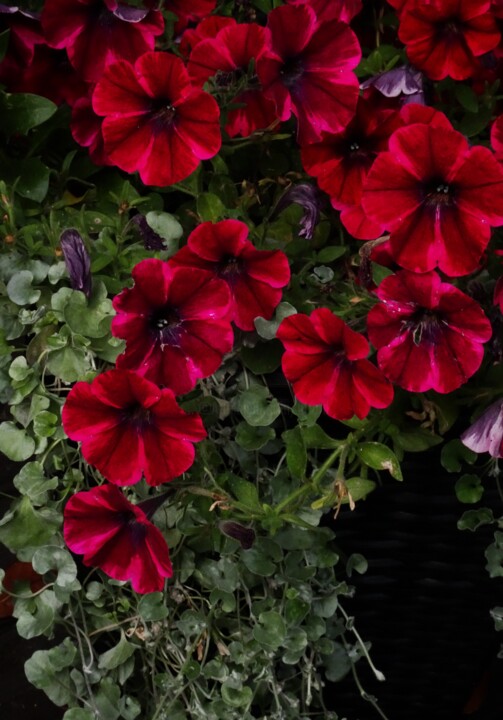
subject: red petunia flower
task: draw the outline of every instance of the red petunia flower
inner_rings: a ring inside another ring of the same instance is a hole
[[[307,5],[277,7],[269,13],[267,26],[270,30],[272,49],[261,56],[257,63],[257,74],[267,94],[275,103],[279,119],[285,121],[293,114],[298,118],[298,136],[301,143],[315,142],[320,139],[323,131],[336,133],[343,130],[354,115],[359,92],[358,79],[353,71],[360,59],[361,53],[357,37],[347,25],[336,20],[318,22],[314,11]]]
[[[99,166],[111,164],[105,152],[102,131],[102,118],[97,115],[93,110],[91,97],[85,96],[78,99],[74,104],[72,108],[72,115],[70,125],[72,135],[75,141],[80,145],[89,149],[89,156],[94,164]]]
[[[370,342],[378,349],[377,358],[379,367],[391,381],[412,392],[422,392],[432,389],[440,393],[449,393],[462,385],[478,370],[484,355],[483,343],[489,340],[492,333],[491,326],[482,309],[474,300],[449,283],[443,283],[435,272],[419,275],[406,271],[401,271],[394,275],[389,276],[382,281],[376,292],[381,302],[369,312],[367,325]]]
[[[290,281],[290,270],[287,256],[280,250],[269,251],[256,249],[248,239],[248,227],[242,222],[235,220],[226,220],[216,223],[206,222],[200,225],[190,234],[186,245],[169,260],[170,265],[206,269],[227,283],[232,299],[230,319],[242,330],[254,330],[254,319],[259,316],[270,319],[282,296],[282,288]]]
[[[196,23],[210,15],[216,7],[217,0],[165,0],[164,8],[177,16],[178,20],[175,26],[175,33],[178,34],[190,23]]]
[[[337,3],[332,0],[287,0],[288,4],[297,5],[305,4],[310,6],[315,11],[319,21],[328,21],[333,19],[337,19],[342,21],[348,23],[362,10],[362,0],[337,0]]]
[[[476,58],[494,49],[500,41],[500,35],[494,18],[490,11],[490,4],[489,0],[415,0],[409,0],[405,5],[400,15],[399,38],[406,46],[407,55],[411,63],[433,80],[440,80],[448,76],[456,80],[462,80],[472,76],[477,67]]]
[[[0,4],[0,33],[9,30],[9,36],[6,57],[20,67],[23,67],[30,64],[33,59],[35,45],[44,43],[44,39],[38,15],[30,11],[22,9],[16,6],[10,7]]]
[[[462,434],[460,438],[462,443],[471,450],[477,453],[488,452],[492,457],[499,458],[503,457],[503,399],[499,399],[485,410],[481,416],[466,430]]]
[[[132,273],[135,284],[133,288],[124,290],[112,301],[117,312],[112,322],[112,334],[126,340],[126,350],[117,360],[117,367],[135,370],[155,383],[169,387],[176,394],[182,394],[191,390],[199,379],[214,373],[221,363],[223,355],[232,349],[233,333],[229,318],[229,311],[231,299],[227,283],[201,268],[172,267],[159,259],[145,259],[135,266]]]
[[[162,52],[150,52],[139,58],[133,66],[124,60],[109,66],[96,86],[93,96],[93,108],[98,115],[105,116],[102,128],[106,153],[112,162],[127,172],[138,171],[144,184],[167,186],[185,178],[197,168],[201,160],[211,158],[219,151],[221,144],[218,104],[209,94],[193,87],[182,60],[171,54]]]
[[[435,123],[429,124],[414,124],[398,129],[389,139],[389,152],[380,153],[369,172],[363,191],[362,202],[363,209],[370,219],[391,231],[391,248],[396,262],[404,268],[417,272],[426,272],[438,267],[449,276],[461,276],[475,270],[490,239],[490,226],[503,225],[503,170],[489,149],[480,146],[470,147],[463,134]]]
[[[388,110],[377,110],[372,102],[360,96],[355,117],[341,134],[324,134],[321,142],[303,146],[301,155],[303,167],[308,174],[317,177],[319,187],[329,195],[333,207],[341,211],[341,222],[352,235],[360,239],[373,239],[382,234],[383,225],[367,220],[361,206],[362,189],[364,181],[377,155],[388,148],[388,140],[393,131],[403,124],[398,111]],[[360,222],[353,222],[360,210]]]
[[[205,40],[213,38],[225,27],[230,26],[234,26],[238,23],[234,18],[223,16],[213,15],[204,19],[194,28],[189,28],[184,31],[180,40],[179,49],[183,56],[188,57],[197,44]]]
[[[247,136],[259,129],[267,128],[276,118],[274,103],[266,97],[255,74],[248,78],[250,63],[255,63],[268,47],[266,29],[254,23],[229,25],[220,30],[216,36],[199,42],[191,53],[188,65],[188,71],[193,83],[202,86],[211,77],[218,91],[232,90],[240,81],[245,83],[245,88],[231,99],[230,103],[244,106],[229,110],[225,128],[230,137],[238,135]]]
[[[31,562],[17,562],[15,561],[6,567],[5,577],[1,580],[4,591],[0,592],[0,619],[11,617],[14,610],[14,604],[12,594],[17,592],[17,583],[29,583],[30,592],[35,593],[41,589],[44,585],[43,577],[34,571]]]
[[[119,3],[115,0],[46,0],[41,19],[46,39],[51,47],[59,49],[65,48],[72,65],[87,82],[95,82],[100,78],[105,67],[118,60],[134,61],[142,54],[154,48],[155,38],[163,32],[164,22],[161,12],[135,8]]]
[[[493,148],[494,152],[496,158],[500,163],[503,162],[503,115],[499,115],[496,119],[491,126],[490,137],[491,147]]]
[[[133,371],[114,369],[97,376],[92,383],[78,382],[69,393],[62,412],[63,427],[69,438],[81,442],[82,454],[88,463],[96,467],[105,478],[116,485],[130,485],[139,481],[144,474],[148,484],[154,486],[169,481],[185,472],[193,463],[195,454],[194,443],[207,437],[201,418],[195,413],[188,414],[179,408],[172,390],[160,388]]]
[[[130,580],[134,590],[139,593],[148,593],[163,590],[165,578],[171,577],[173,573],[167,544],[160,531],[149,520],[146,514],[140,507],[129,502],[115,485],[103,485],[87,491],[79,492],[70,498],[64,509],[64,537],[68,547],[72,552],[83,555],[84,565],[99,567],[113,579],[121,581]]]
[[[371,407],[386,408],[393,400],[393,386],[367,358],[369,351],[369,344],[363,335],[355,332],[327,308],[321,308],[313,311],[309,317],[303,314],[292,315],[283,320],[276,335],[287,348],[282,360],[283,374],[292,384],[295,395],[299,401],[307,405],[322,405],[327,415],[340,420],[349,419],[355,415],[360,419],[367,416]]]

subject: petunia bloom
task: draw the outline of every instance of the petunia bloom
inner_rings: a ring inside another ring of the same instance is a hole
[[[96,86],[93,96],[93,108],[98,115],[105,116],[102,129],[106,153],[111,162],[127,172],[138,171],[144,184],[167,186],[185,178],[197,168],[201,160],[211,158],[219,151],[221,144],[218,104],[209,94],[193,87],[182,60],[171,54],[163,52],[148,52],[138,59],[134,66],[124,60],[109,66]]]
[[[406,46],[406,52],[411,63],[433,80],[441,80],[448,76],[456,80],[463,80],[473,75],[477,67],[476,58],[494,49],[500,41],[500,34],[490,10],[490,0],[413,0],[409,0],[405,5],[400,15],[399,38]]]
[[[119,60],[134,61],[145,52],[153,50],[156,36],[160,35],[164,28],[164,21],[160,12],[133,8],[113,0],[46,0],[42,14],[42,25],[46,39],[50,47],[58,49],[66,49],[71,64],[86,82],[96,82],[107,65]]]
[[[313,238],[315,229],[320,220],[320,211],[324,203],[323,197],[315,185],[304,183],[290,186],[281,196],[274,208],[271,219],[275,218],[278,214],[294,203],[299,205],[303,208],[304,212],[299,224],[301,228],[299,232],[299,237],[303,237],[310,241]]]
[[[366,89],[373,87],[386,98],[399,98],[402,104],[413,103],[424,104],[423,74],[410,66],[400,66],[378,74],[365,81],[361,85],[361,89]]]
[[[78,382],[69,393],[62,411],[63,429],[72,440],[80,441],[82,454],[86,461],[97,468],[106,479],[117,485],[130,485],[139,481],[144,475],[148,484],[154,486],[169,481],[185,472],[193,463],[195,452],[193,443],[205,438],[206,434],[201,418],[196,413],[186,414],[178,405],[172,391],[168,389],[160,389],[153,383],[134,372],[126,370],[113,369],[97,376],[92,383]]]
[[[215,38],[220,31],[225,27],[230,26],[235,26],[238,22],[233,18],[224,16],[210,15],[199,22],[197,26],[193,28],[187,28],[183,33],[180,39],[179,48],[180,52],[183,56],[188,57],[197,44],[207,39]]]
[[[282,296],[282,288],[287,285],[290,279],[290,270],[287,256],[281,250],[257,250],[248,239],[248,228],[245,223],[235,220],[225,220],[217,223],[205,222],[200,225],[190,234],[186,246],[179,251],[170,259],[169,264],[176,267],[200,268],[209,272],[227,283],[232,299],[230,317],[241,330],[254,330],[254,319],[259,316],[270,319]]]
[[[135,370],[153,382],[169,387],[176,394],[182,394],[192,390],[198,379],[212,375],[221,364],[223,355],[232,349],[233,333],[229,318],[231,298],[227,283],[202,268],[173,267],[160,260],[152,258],[139,262],[133,270],[134,288],[123,290],[112,302],[117,313],[112,322],[112,334],[126,340],[126,351],[117,358],[117,367]]]
[[[256,65],[258,59],[268,46],[268,37],[266,29],[255,23],[229,24],[218,32],[214,38],[204,39],[195,46],[189,58],[188,71],[193,83],[202,86],[211,78],[216,92],[231,94],[229,100],[230,104],[243,106],[229,109],[225,128],[230,137],[238,135],[247,136],[259,129],[267,128],[276,118],[274,103],[266,97],[254,72],[250,73],[249,68],[252,63]],[[240,91],[233,97],[234,91],[239,87]]]
[[[435,271],[421,275],[402,270],[384,279],[375,292],[381,301],[368,314],[367,325],[370,342],[377,348],[377,359],[379,367],[391,381],[412,392],[422,392],[432,389],[440,393],[449,393],[464,384],[480,367],[484,353],[483,344],[490,339],[492,332],[490,322],[477,302],[449,283],[443,283]]]
[[[354,115],[359,92],[358,79],[353,71],[362,56],[357,37],[346,24],[336,20],[318,22],[315,11],[307,4],[278,7],[269,13],[267,26],[271,34],[271,48],[257,60],[257,74],[267,96],[274,101],[279,119],[283,121],[288,120],[292,113],[297,117],[299,142],[304,143],[319,141],[322,132],[341,132]]]
[[[100,166],[110,164],[104,150],[104,145],[102,133],[102,118],[95,113],[92,106],[92,100],[90,96],[86,95],[78,99],[72,106],[72,115],[70,125],[71,132],[74,139],[78,144],[89,149],[89,155],[93,163]]]
[[[352,235],[360,239],[374,239],[382,234],[383,226],[368,219],[361,208],[362,188],[368,173],[378,153],[387,150],[389,138],[394,131],[403,124],[398,111],[376,109],[371,100],[360,96],[355,116],[342,133],[324,133],[322,140],[302,147],[301,157],[303,166],[307,173],[317,178],[319,187],[329,195],[333,207],[341,211],[341,222]]]
[[[111,578],[121,581],[130,581],[134,590],[143,594],[163,590],[165,579],[172,576],[173,571],[166,542],[160,531],[149,520],[145,512],[137,505],[131,504],[115,485],[103,485],[87,491],[79,492],[70,498],[64,509],[64,536],[66,544],[72,552],[83,555],[83,561],[86,566],[100,567]]]
[[[490,135],[491,146],[494,151],[496,159],[501,163],[503,163],[503,115],[499,115],[496,119],[491,126]]]
[[[177,16],[178,20],[175,26],[175,33],[179,33],[190,23],[197,23],[210,15],[216,6],[218,0],[165,0],[165,9]]]
[[[389,140],[389,151],[380,153],[370,170],[363,188],[362,205],[367,216],[391,232],[390,244],[394,258],[401,267],[419,273],[427,272],[437,267],[449,276],[462,276],[475,270],[490,239],[490,226],[503,225],[503,170],[489,149],[481,146],[470,147],[462,134],[434,120],[429,124],[413,124],[396,130]],[[421,108],[416,105],[408,105],[405,109]]]
[[[493,457],[498,458],[503,457],[503,399],[499,399],[485,410],[479,418],[466,430],[462,434],[460,439],[463,444],[474,452],[479,453],[487,452]]]
[[[329,20],[336,19],[349,23],[362,9],[362,0],[337,0],[335,3],[334,0],[287,0],[288,4],[297,5],[305,4],[310,6],[315,12],[319,21],[325,22]]]
[[[386,408],[393,400],[393,387],[380,371],[366,358],[369,352],[369,345],[364,336],[350,329],[348,325],[325,307],[313,311],[311,315],[295,314],[283,320],[277,332],[277,336],[287,349],[282,358],[282,366],[285,377],[292,383],[294,393],[298,400],[307,405],[322,405],[326,413],[335,419],[346,420],[356,415],[360,419],[367,416],[371,407]]]

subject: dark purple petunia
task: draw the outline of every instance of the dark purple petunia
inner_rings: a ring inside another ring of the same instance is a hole
[[[292,204],[295,203],[303,207],[304,213],[300,221],[301,230],[299,232],[299,236],[311,240],[314,234],[315,228],[319,222],[320,216],[320,210],[323,204],[323,199],[316,186],[306,183],[302,183],[297,185],[292,185],[280,198],[273,212],[273,218]]]
[[[403,104],[411,102],[425,104],[423,84],[423,74],[410,66],[401,66],[379,74],[367,80],[360,85],[361,89],[366,89],[372,86],[387,98],[400,98]]]
[[[223,534],[239,542],[242,548],[246,550],[252,547],[256,538],[256,534],[254,530],[234,521],[226,521],[219,523],[219,528]]]
[[[155,251],[166,250],[166,245],[162,237],[149,226],[145,216],[141,214],[137,214],[132,218],[131,222],[136,225],[145,249]]]
[[[61,234],[60,241],[60,245],[63,252],[65,263],[70,277],[70,281],[73,289],[82,291],[89,298],[92,291],[92,279],[90,269],[90,258],[81,236],[75,229],[67,229]]]

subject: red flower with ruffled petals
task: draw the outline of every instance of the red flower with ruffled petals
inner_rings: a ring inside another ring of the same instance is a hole
[[[115,336],[126,340],[126,351],[117,358],[117,367],[135,370],[145,377],[159,385],[167,386],[177,394],[182,394],[192,390],[198,379],[212,375],[221,364],[223,355],[232,349],[233,333],[229,318],[231,298],[227,284],[209,272],[199,268],[172,267],[160,260],[152,258],[141,261],[133,270],[134,288],[123,290],[112,302],[117,313],[112,322],[112,332]]]
[[[134,590],[142,594],[163,590],[165,578],[171,577],[173,573],[168,547],[160,531],[151,523],[142,509],[130,503],[115,485],[104,485],[87,491],[80,492],[71,497],[64,509],[64,536],[66,544],[72,552],[83,555],[83,561],[86,566],[100,567],[111,578],[121,581],[130,580]]]
[[[288,120],[292,113],[297,117],[299,141],[303,144],[320,140],[322,132],[341,132],[354,116],[359,92],[359,83],[353,70],[360,60],[361,53],[357,37],[346,24],[338,21],[318,22],[314,11],[306,4],[295,6],[283,6],[275,9],[269,13],[267,26],[271,33],[271,50],[260,57],[257,63],[257,74],[267,94],[275,103],[279,120]]]
[[[87,82],[95,82],[100,78],[105,67],[118,60],[134,61],[144,53],[154,48],[155,38],[163,32],[164,21],[160,12],[152,10],[144,10],[120,4],[114,0],[46,0],[41,19],[47,43],[52,47],[58,49],[65,48],[72,65]]]
[[[169,11],[176,15],[178,20],[175,26],[175,33],[178,34],[190,23],[196,23],[205,18],[212,13],[216,6],[218,0],[165,0],[164,7]]]
[[[388,138],[403,123],[397,110],[377,110],[372,102],[360,96],[355,117],[344,131],[338,134],[324,134],[321,142],[303,146],[301,156],[303,166],[307,173],[317,178],[319,187],[329,195],[333,207],[341,211],[341,222],[352,235],[360,239],[375,239],[382,233],[382,225],[368,220],[360,206],[363,184],[378,153],[388,149]],[[362,218],[356,224],[352,221],[358,217],[359,210]]]
[[[490,9],[489,0],[415,0],[409,0],[400,15],[399,38],[405,45],[408,57],[411,63],[433,80],[440,80],[448,76],[456,80],[462,80],[472,76],[477,68],[476,58],[494,49],[500,41],[500,33]]]
[[[362,0],[339,0],[335,3],[334,0],[287,0],[288,4],[299,5],[305,4],[310,6],[315,12],[319,21],[328,21],[333,19],[337,19],[342,21],[348,23],[362,10]]]
[[[96,467],[105,478],[116,485],[130,485],[139,481],[144,474],[147,484],[155,486],[169,481],[185,472],[193,463],[195,452],[193,443],[205,439],[206,435],[200,416],[194,413],[188,414],[179,408],[172,390],[160,389],[153,383],[133,371],[114,369],[97,376],[92,383],[78,382],[69,393],[62,412],[63,427],[69,438],[81,442],[82,454],[87,462]]]
[[[93,108],[98,115],[105,116],[102,128],[106,153],[111,162],[127,172],[138,171],[144,184],[167,186],[185,178],[197,168],[201,160],[211,158],[219,151],[221,144],[218,104],[209,94],[193,87],[182,60],[168,53],[150,52],[138,59],[134,66],[124,61],[109,66],[93,92]]]
[[[232,299],[230,319],[240,328],[248,331],[254,329],[254,319],[259,316],[270,319],[282,296],[282,288],[290,281],[290,270],[287,256],[280,250],[269,251],[256,249],[248,239],[248,227],[242,222],[235,220],[226,220],[216,223],[206,222],[197,227],[190,235],[186,246],[170,259],[170,265],[200,268],[208,270],[228,284]]]
[[[481,146],[469,147],[463,134],[436,124],[414,124],[397,130],[389,139],[389,152],[380,153],[370,170],[363,190],[362,203],[365,212],[370,219],[391,231],[391,248],[396,262],[406,269],[422,273],[438,267],[449,276],[460,276],[475,271],[490,238],[490,226],[503,225],[503,171],[489,149]]]
[[[228,90],[247,77],[249,67],[251,62],[255,63],[268,47],[268,38],[266,29],[254,23],[229,25],[218,32],[215,37],[199,42],[191,53],[188,65],[188,71],[193,83],[203,86],[208,79],[212,78],[216,89],[221,92]],[[276,118],[274,103],[264,95],[256,75],[247,79],[245,89],[229,101],[231,105],[236,104],[245,106],[229,110],[227,122],[225,128],[230,137],[238,135],[247,136],[257,130],[268,127]]]
[[[100,166],[105,165],[110,163],[104,149],[103,135],[101,130],[103,121],[93,110],[91,97],[85,96],[77,100],[72,107],[72,114],[70,126],[73,138],[80,145],[89,149],[89,155],[93,163]]]
[[[394,275],[388,276],[380,284],[376,292],[381,302],[370,311],[367,322],[369,339],[378,350],[377,357],[379,367],[391,381],[412,392],[422,392],[432,389],[440,393],[449,393],[464,384],[479,368],[484,354],[483,344],[489,340],[492,333],[491,326],[482,309],[474,300],[449,283],[443,283],[435,272],[419,275],[406,271],[401,271]]]
[[[283,374],[292,384],[295,395],[299,401],[307,405],[322,405],[327,415],[340,420],[349,419],[355,415],[360,419],[367,416],[371,407],[386,408],[393,400],[393,386],[367,358],[370,346],[364,336],[351,330],[348,325],[326,308],[313,310],[311,315],[298,314],[290,316],[283,320],[276,335],[286,347],[282,360]]]
[[[493,123],[491,127],[490,136],[491,146],[494,151],[496,159],[500,162],[503,162],[503,115],[499,115]]]
[[[197,44],[207,39],[215,38],[218,33],[224,28],[228,26],[232,26],[237,24],[236,19],[223,16],[213,15],[204,19],[194,28],[189,28],[184,31],[179,44],[179,49],[182,55],[188,57]]]

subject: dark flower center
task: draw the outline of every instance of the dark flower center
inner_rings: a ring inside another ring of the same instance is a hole
[[[235,280],[241,275],[244,269],[244,262],[239,258],[232,255],[224,255],[216,266],[216,271],[217,275],[228,282]]]
[[[141,433],[147,427],[152,424],[152,412],[138,403],[127,408],[123,412],[123,420],[125,421],[137,431]]]
[[[231,88],[239,82],[245,77],[246,73],[245,69],[240,68],[236,68],[236,69],[229,71],[218,70],[214,77],[214,81],[216,86],[220,89],[225,90]]]
[[[151,332],[162,347],[165,345],[178,345],[179,338],[181,333],[182,321],[178,312],[175,308],[168,306],[158,310],[151,315],[150,322]]]
[[[150,121],[154,132],[161,132],[169,127],[174,123],[176,115],[176,110],[169,99],[163,99],[159,98],[151,102],[151,110]]]
[[[414,343],[417,347],[423,342],[435,344],[436,343],[442,331],[442,327],[445,323],[441,316],[433,310],[424,308],[419,308],[410,319],[404,322],[404,330],[411,331]]]
[[[294,88],[304,72],[304,67],[300,58],[298,57],[294,57],[286,59],[280,71],[283,84],[289,89]]]
[[[125,511],[117,513],[119,520],[125,527],[125,529],[129,531],[133,545],[136,547],[143,543],[147,532],[147,528],[144,524],[139,522],[134,512],[132,511]]]
[[[423,202],[428,206],[449,206],[455,204],[455,188],[442,179],[434,179],[424,185],[423,190]]]

